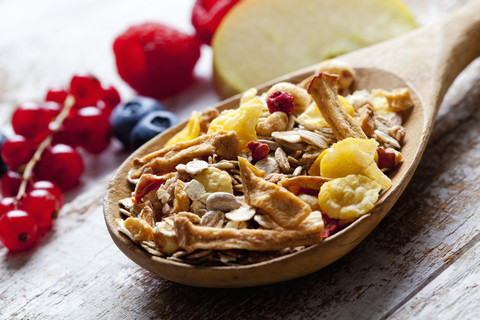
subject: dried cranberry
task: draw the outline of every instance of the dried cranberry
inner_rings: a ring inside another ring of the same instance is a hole
[[[387,151],[381,147],[378,147],[377,150],[378,158],[378,162],[377,162],[379,169],[388,169],[392,170],[395,169],[396,165],[395,160],[396,156],[395,152],[391,152]]]
[[[286,92],[280,91],[276,91],[267,98],[267,103],[269,110],[270,113],[273,113],[277,111],[281,111],[287,113],[287,114],[294,111],[294,96],[291,94]]]
[[[337,232],[340,227],[339,228],[339,224],[338,220],[330,218],[327,214],[322,213],[322,218],[324,222],[324,227],[322,235],[322,239],[326,239],[327,238],[336,232]]]
[[[257,161],[267,157],[270,151],[270,150],[267,144],[256,142],[258,141],[250,141],[247,145],[252,154],[252,160]]]

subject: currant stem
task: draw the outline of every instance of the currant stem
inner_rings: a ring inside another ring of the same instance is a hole
[[[15,198],[18,200],[25,196],[28,182],[32,177],[34,166],[39,162],[44,151],[50,146],[53,139],[53,135],[58,132],[61,128],[64,121],[68,116],[71,109],[75,103],[75,99],[71,94],[67,98],[61,111],[54,121],[50,122],[49,128],[51,132],[39,145],[33,156],[27,164],[24,171],[22,175],[22,181],[19,188],[18,192]]]

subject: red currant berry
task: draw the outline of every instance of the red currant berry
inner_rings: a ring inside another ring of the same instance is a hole
[[[78,110],[74,109],[71,109],[69,114],[64,121],[60,130],[54,134],[53,139],[53,144],[64,144],[69,145],[75,147],[79,146],[82,137],[78,136],[76,129],[76,121]]]
[[[280,91],[276,91],[267,98],[267,102],[268,108],[270,113],[273,113],[277,111],[281,111],[287,113],[293,112],[294,110],[294,96],[291,94],[286,92]]]
[[[121,98],[118,92],[113,86],[109,85],[107,86],[102,86],[102,90],[103,90],[101,98],[107,105],[108,106],[112,109],[116,106],[121,102]]]
[[[12,210],[0,217],[0,240],[7,249],[12,252],[26,250],[35,244],[38,238],[38,228],[33,217],[23,210]]]
[[[16,201],[13,197],[5,197],[0,200],[0,217],[7,212],[15,209]]]
[[[49,181],[44,180],[42,181],[37,181],[35,182],[27,189],[29,192],[35,190],[45,190],[51,193],[56,199],[56,209],[60,209],[63,204],[63,197],[62,190],[57,186],[53,183]]]
[[[56,102],[51,101],[47,101],[41,105],[41,108],[45,110],[49,113],[50,119],[55,118],[59,115],[62,109],[62,105]]]
[[[54,217],[56,216],[57,208],[56,206],[57,202],[56,198],[50,192],[46,190],[32,190],[25,197],[20,204],[20,209],[25,211],[29,213],[34,218],[36,223],[39,228],[46,229],[51,227]]]
[[[95,77],[90,74],[84,73],[82,74],[77,74],[72,77],[70,84],[70,93],[74,96],[76,104],[79,107],[96,106],[98,100],[100,99],[103,92],[100,81]]]
[[[49,124],[51,120],[50,112],[42,108],[38,105],[34,103],[27,103],[18,107],[13,114],[12,119],[12,126],[16,134],[21,135],[34,142],[39,143],[48,136],[50,132],[49,128]]]
[[[16,171],[21,166],[26,164],[32,157],[35,152],[35,145],[31,141],[27,140],[22,136],[18,135],[14,135],[6,140],[3,146],[1,151],[1,155],[3,160],[12,170]]]
[[[110,142],[111,132],[112,131],[108,117],[98,108],[94,107],[87,107],[79,110],[76,119],[75,128],[76,136],[81,137],[80,146],[91,153],[98,154],[107,148]]]
[[[22,181],[22,178],[20,174],[14,171],[9,171],[2,177],[1,182],[2,195],[5,197],[14,197],[17,195],[20,185]]]
[[[35,171],[37,180],[46,180],[52,182],[64,191],[68,191],[78,184],[84,168],[82,159],[79,153],[75,149],[70,146],[62,144],[58,144],[49,149],[48,149],[43,153],[42,158],[37,164]]]
[[[68,92],[63,87],[57,86],[55,87],[50,88],[46,95],[45,101],[51,101],[56,102],[63,105],[68,95]]]

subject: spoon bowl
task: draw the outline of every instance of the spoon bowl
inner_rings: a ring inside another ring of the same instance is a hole
[[[401,150],[405,160],[390,177],[393,185],[386,192],[382,193],[374,209],[334,235],[319,243],[294,253],[255,264],[236,266],[197,266],[178,262],[151,255],[118,231],[114,220],[121,218],[118,201],[129,196],[132,190],[126,178],[133,159],[157,150],[177,132],[185,126],[185,121],[151,140],[136,151],[122,164],[109,183],[104,201],[104,215],[108,230],[118,248],[139,265],[163,278],[184,284],[203,287],[244,287],[268,284],[296,278],[318,270],[334,262],[346,254],[362,241],[378,224],[386,215],[398,199],[410,180],[420,160],[429,138],[440,103],[447,89],[461,70],[480,54],[480,1],[473,1],[451,16],[433,25],[420,29],[401,37],[339,57],[355,68],[357,75],[353,90],[378,88],[389,90],[401,87],[410,87],[415,106],[406,116],[404,123],[406,138]],[[258,87],[259,93],[266,91],[272,84],[283,81],[297,83],[312,75],[315,65],[285,76]],[[235,96],[216,105],[219,110],[237,108],[240,96]]]

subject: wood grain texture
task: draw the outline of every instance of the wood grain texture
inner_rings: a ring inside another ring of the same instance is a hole
[[[11,256],[4,248],[0,249],[0,319],[210,319],[305,319],[381,319],[385,318],[412,319],[440,318],[445,319],[475,318],[478,313],[479,220],[480,176],[480,62],[477,58],[459,77],[445,97],[430,141],[416,174],[395,207],[371,235],[349,254],[331,266],[303,278],[274,285],[243,289],[200,289],[179,285],[160,279],[133,263],[116,248],[106,230],[102,215],[101,202],[107,179],[89,185],[79,197],[64,207],[52,233],[32,252]],[[424,23],[443,14],[454,6],[451,2],[407,1]],[[8,88],[8,98],[0,96],[2,107],[12,101],[23,101],[26,89],[18,89],[0,72],[1,92]],[[29,98],[42,96],[43,89],[30,84]],[[37,81],[48,66],[34,67]],[[0,14],[9,5],[16,1],[0,0]],[[5,60],[0,58],[0,70],[5,70]],[[97,66],[105,62],[100,59],[91,62]],[[10,50],[1,45],[0,55]],[[3,108],[0,117],[9,118]],[[66,8],[63,14],[72,14]]]

